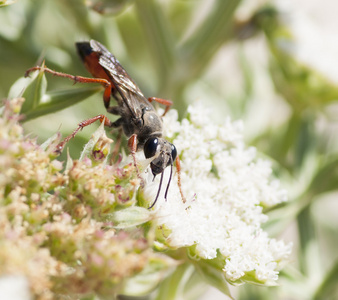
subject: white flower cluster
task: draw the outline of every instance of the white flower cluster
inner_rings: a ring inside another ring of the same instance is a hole
[[[224,269],[228,281],[237,281],[250,272],[254,272],[257,281],[267,282],[277,280],[278,276],[278,268],[281,262],[287,258],[291,251],[291,244],[286,245],[281,241],[270,239],[260,226],[268,217],[262,213],[263,207],[271,206],[287,200],[286,192],[280,188],[278,182],[270,178],[272,171],[269,162],[256,159],[256,150],[252,147],[246,147],[243,141],[242,130],[242,122],[232,122],[228,117],[222,125],[216,125],[205,107],[199,105],[188,107],[188,118],[179,123],[177,119],[177,111],[170,110],[164,119],[165,131],[166,136],[173,138],[181,159],[183,192],[187,200],[184,204],[178,190],[176,176],[171,184],[167,201],[163,200],[163,194],[154,208],[155,217],[159,225],[165,225],[171,232],[167,240],[168,244],[172,247],[183,247],[196,245],[196,253],[200,258],[209,259],[215,258],[218,250],[225,259]],[[148,199],[153,199],[157,191],[159,178],[153,183],[148,183],[145,192]],[[168,167],[163,182],[167,183],[170,171]]]

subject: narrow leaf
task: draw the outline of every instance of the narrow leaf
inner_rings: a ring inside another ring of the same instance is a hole
[[[315,300],[325,299],[329,300],[338,299],[338,261],[336,261],[332,268],[327,274],[324,279],[322,283],[316,292],[313,298]]]
[[[158,293],[155,299],[158,300],[164,299],[169,300],[182,299],[186,299],[185,297],[184,290],[187,283],[191,277],[194,272],[194,268],[190,264],[186,263],[177,267],[174,272],[161,283]]]
[[[181,47],[181,51],[186,57],[189,68],[190,76],[197,77],[203,71],[219,48],[226,42],[232,38],[232,24],[235,10],[241,1],[239,0],[230,0],[226,1],[222,0],[213,1],[214,4],[212,10],[194,31],[193,33],[185,42]]]
[[[7,6],[15,3],[16,2],[18,1],[16,0],[2,0],[4,1],[0,1],[0,7]]]
[[[324,164],[322,164],[321,168],[318,170],[316,175],[309,186],[309,193],[312,194],[317,195],[321,193],[325,193],[330,191],[335,190],[338,188],[337,181],[338,183],[338,159],[336,158],[331,159],[333,160],[329,160]]]
[[[111,220],[114,224],[114,228],[126,228],[136,226],[144,223],[150,220],[152,216],[151,212],[147,209],[140,207],[131,207],[118,211],[117,211],[112,214],[108,217],[110,222]]]
[[[167,256],[159,254],[152,258],[147,266],[137,275],[127,280],[125,285],[123,289],[123,294],[130,296],[137,296],[146,295],[156,288],[156,287],[171,271],[173,267],[177,266],[178,262],[172,259]]]
[[[173,66],[174,60],[174,38],[172,30],[167,18],[161,8],[161,7],[157,1],[151,0],[146,0],[141,2],[136,0],[135,6],[142,25],[147,38],[148,43],[152,46],[149,47],[153,54],[153,58],[156,62],[158,67],[159,73],[161,74],[162,80],[165,80]]]
[[[84,147],[83,151],[81,152],[80,159],[78,160],[82,161],[85,157],[89,157],[91,152],[92,152],[95,145],[98,142],[99,138],[105,135],[104,124],[102,122],[98,129],[94,132],[92,136],[88,142]]]
[[[102,87],[98,86],[92,86],[88,87],[82,88],[77,88],[59,91],[54,91],[47,93],[43,99],[43,103],[31,110],[26,112],[24,122],[41,116],[59,111],[76,104],[77,103],[82,101],[96,93],[102,90]]]
[[[43,71],[39,71],[36,77],[34,77],[30,83],[28,85],[23,93],[22,97],[26,99],[22,106],[21,112],[22,114],[26,114],[29,112],[34,110],[42,101],[42,99],[46,92],[47,86],[47,81],[45,75]]]
[[[199,261],[194,262],[194,264],[197,270],[201,273],[202,277],[206,280],[206,282],[219,290],[226,295],[232,299],[233,299],[230,292],[227,281],[226,280],[224,274],[222,270],[216,268],[210,264],[203,260],[199,260]]]

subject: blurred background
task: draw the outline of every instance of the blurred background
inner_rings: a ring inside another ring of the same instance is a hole
[[[334,0],[296,0],[292,1],[228,0],[57,0],[19,0],[15,3],[0,0],[0,99],[22,95],[24,88],[31,80],[22,78],[27,69],[45,61],[49,68],[76,75],[89,76],[77,55],[74,45],[76,41],[95,39],[105,45],[116,57],[140,87],[146,97],[154,96],[172,100],[182,119],[189,104],[200,100],[213,110],[216,121],[228,116],[244,120],[247,145],[256,146],[262,157],[268,157],[273,161],[275,174],[289,193],[289,202],[266,212],[270,218],[265,227],[271,236],[294,242],[292,261],[280,274],[280,286],[267,288],[248,285],[230,288],[236,299],[338,299],[338,267],[337,254],[338,236],[337,232],[338,146],[337,132],[338,128],[338,41],[336,13],[338,6]],[[27,119],[23,120],[26,131],[42,142],[58,130],[67,135],[83,120],[105,112],[101,93],[97,87],[73,83],[67,79],[57,78],[47,74],[47,84],[42,91],[24,92],[25,98],[34,97],[35,104],[25,108]],[[71,141],[72,156],[77,158],[85,142],[97,126],[92,124]],[[228,298],[210,287],[199,299],[226,299]],[[46,110],[39,110],[41,104],[46,106]]]

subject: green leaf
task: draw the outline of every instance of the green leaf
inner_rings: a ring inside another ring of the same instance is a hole
[[[301,272],[310,278],[314,278],[320,274],[321,274],[322,266],[320,259],[320,250],[318,244],[318,238],[316,228],[314,224],[314,220],[313,215],[311,211],[311,206],[307,205],[299,214],[297,217],[297,221],[299,237],[299,267]]]
[[[158,300],[167,299],[165,300],[185,299],[184,294],[184,289],[187,283],[194,272],[194,268],[191,264],[185,263],[176,268],[176,270],[168,277],[161,283],[158,293],[155,299]]]
[[[158,71],[163,82],[165,82],[174,64],[174,38],[173,33],[167,18],[164,13],[161,6],[157,1],[151,0],[145,0],[143,1],[136,1],[135,6],[148,42],[151,46],[150,49],[153,55],[153,58],[156,62],[158,67]]]
[[[67,148],[67,158],[66,163],[65,170],[70,170],[73,166],[74,165],[73,160],[70,155],[69,150],[69,148]]]
[[[322,283],[316,292],[313,298],[315,300],[322,300],[320,299],[331,300],[338,299],[338,261],[336,261],[332,268],[327,274],[322,282]]]
[[[241,1],[237,0],[230,0],[226,1],[222,0],[214,1],[213,9],[194,31],[188,39],[184,43],[181,48],[182,53],[184,53],[188,65],[187,66],[191,76],[195,78],[204,70],[214,55],[223,44],[232,38],[232,29],[234,14],[235,10]]]
[[[310,116],[306,116],[304,113],[303,116],[299,133],[298,139],[296,143],[295,154],[295,166],[300,168],[304,160],[307,156],[309,152],[313,149],[313,144],[314,138],[313,131],[312,126],[313,128],[313,120],[315,119]]]
[[[195,267],[200,273],[207,283],[213,286],[232,299],[234,299],[231,295],[230,291],[229,290],[228,284],[225,278],[224,272],[220,269],[216,268],[205,260],[200,260],[195,262],[194,263]]]
[[[261,281],[256,278],[256,271],[254,270],[255,271],[246,272],[244,276],[240,278],[239,283],[248,283],[260,286],[270,287],[274,286],[278,286],[278,282],[277,284],[276,281],[273,280]]]
[[[98,129],[94,132],[92,136],[88,142],[84,147],[83,151],[81,152],[80,159],[78,160],[82,161],[85,157],[90,157],[91,152],[92,152],[95,145],[98,142],[99,138],[105,135],[104,124],[104,122],[102,122]]]
[[[39,71],[37,74],[28,85],[23,93],[22,97],[26,99],[22,106],[21,113],[24,114],[34,110],[42,101],[42,99],[46,92],[47,86],[47,81],[45,75],[43,71]]]
[[[337,181],[338,183],[338,158],[334,158],[325,162],[317,172],[317,173],[313,179],[309,186],[309,191],[308,191],[310,195],[317,195],[323,193],[329,192],[330,191],[337,190],[338,188]]]
[[[117,211],[112,214],[107,218],[114,223],[114,227],[117,228],[127,228],[139,225],[151,220],[152,216],[152,213],[147,209],[140,207],[136,207],[136,206]]]
[[[22,95],[28,85],[32,82],[32,78],[29,78],[21,77],[15,81],[11,86],[8,93],[8,98],[10,99],[20,97],[22,97]]]
[[[164,255],[156,255],[155,257],[151,258],[149,264],[137,275],[127,280],[122,293],[129,296],[140,296],[149,294],[162,280],[166,277],[173,267],[177,266],[178,262]]]
[[[285,128],[280,128],[281,135],[277,134],[273,132],[273,136],[270,138],[274,139],[271,146],[271,151],[270,155],[286,168],[294,167],[293,164],[295,160],[296,147],[300,134],[302,126],[302,119],[300,115],[294,112],[290,117],[285,125]]]
[[[60,132],[58,132],[56,133],[45,141],[44,143],[40,145],[41,148],[46,151],[49,147],[49,149],[51,148],[55,149],[56,146],[60,141],[61,136]]]
[[[31,109],[25,113],[25,117],[24,122],[41,116],[59,111],[64,109],[77,103],[82,101],[96,93],[102,91],[102,86],[89,86],[91,87],[77,88],[64,90],[60,91],[56,91],[48,92],[43,98],[43,103]],[[26,100],[24,104],[25,106]]]
[[[294,55],[297,52],[289,50],[298,47],[297,42],[293,36],[292,30],[288,24],[284,22],[278,13],[273,13],[273,10],[260,11],[256,16],[256,22],[259,22],[266,35],[271,54],[270,61],[270,72],[276,91],[282,95],[289,104],[293,110],[299,113],[305,111],[309,108],[315,112],[336,100],[338,96],[338,86],[332,82],[326,75],[323,75],[311,66],[306,64]]]
[[[4,1],[0,1],[0,7],[2,7],[10,5],[15,3],[16,2],[18,1],[16,0],[8,0],[10,1],[6,0],[2,0]]]

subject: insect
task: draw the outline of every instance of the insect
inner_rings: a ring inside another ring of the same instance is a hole
[[[146,158],[153,158],[150,165],[154,178],[161,173],[160,183],[156,197],[149,209],[153,207],[157,201],[160,193],[162,184],[164,171],[166,167],[171,166],[170,175],[164,197],[166,201],[172,175],[173,165],[175,160],[178,174],[178,182],[179,188],[183,202],[186,202],[181,189],[180,168],[180,163],[175,146],[162,137],[163,127],[162,117],[158,115],[151,102],[156,101],[167,106],[164,115],[168,110],[172,102],[164,99],[153,97],[147,99],[116,58],[101,44],[93,39],[87,42],[77,42],[76,46],[78,53],[87,69],[95,78],[89,78],[80,76],[76,76],[54,71],[46,67],[37,66],[27,70],[25,76],[28,76],[32,71],[44,69],[43,71],[54,75],[71,79],[75,82],[92,83],[99,83],[104,86],[103,100],[106,111],[120,117],[112,123],[106,116],[101,114],[80,123],[71,135],[67,136],[63,141],[58,144],[57,151],[61,152],[68,141],[72,138],[83,128],[99,120],[106,126],[112,128],[121,128],[128,139],[128,144],[136,167],[136,163],[135,152],[143,149]],[[117,105],[113,106],[109,105],[112,97],[116,100]]]

